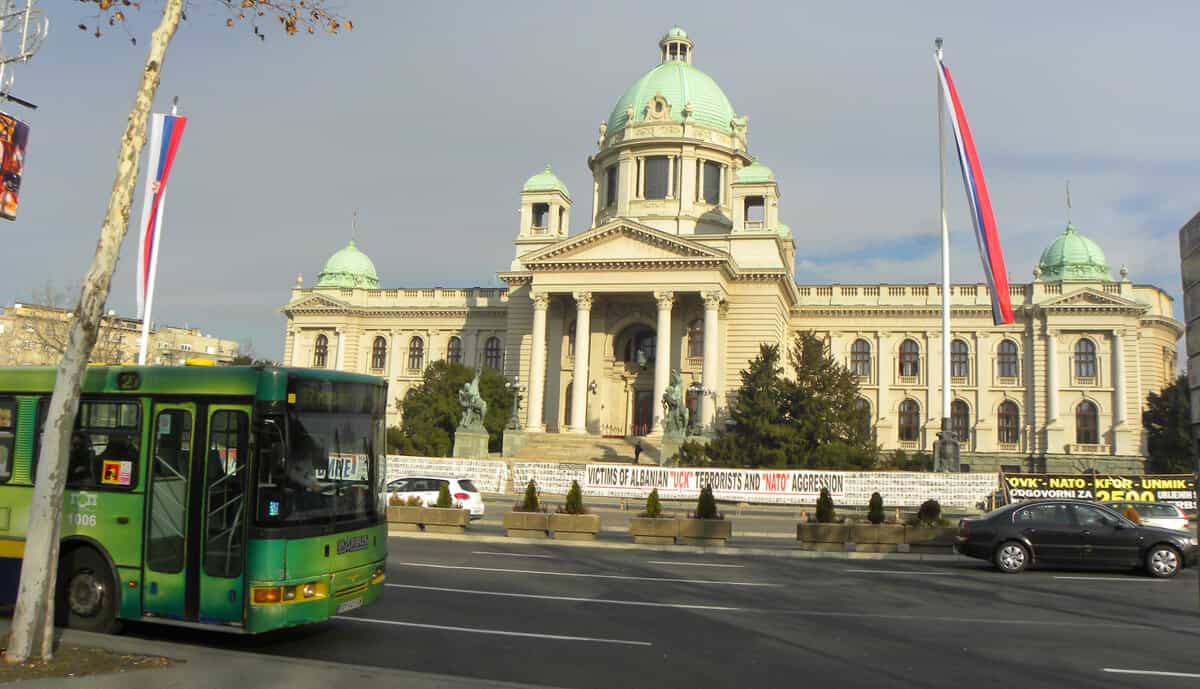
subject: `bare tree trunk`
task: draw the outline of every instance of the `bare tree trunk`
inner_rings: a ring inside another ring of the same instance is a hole
[[[91,351],[96,341],[121,243],[127,230],[141,153],[146,141],[148,118],[159,82],[164,55],[181,19],[184,0],[165,0],[162,20],[152,36],[143,74],[122,140],[114,183],[100,233],[96,254],[84,282],[69,333],[66,351],[59,366],[42,439],[18,595],[6,657],[10,664],[25,663],[30,657],[51,658],[53,651],[54,594],[56,587],[61,512],[68,460],[69,441],[79,403],[81,383]],[[119,589],[111,594],[119,599]]]

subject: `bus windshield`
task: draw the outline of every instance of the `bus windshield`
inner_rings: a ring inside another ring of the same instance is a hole
[[[382,412],[375,413],[377,389],[359,384],[334,384],[318,381],[299,381],[297,397],[285,417],[272,416],[264,426],[260,452],[258,522],[265,527],[347,522],[370,519],[378,515],[377,492],[373,487],[381,477],[376,447],[383,430]],[[319,384],[322,390],[305,392],[305,385]]]

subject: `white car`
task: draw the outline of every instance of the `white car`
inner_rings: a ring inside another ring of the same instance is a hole
[[[1190,525],[1188,518],[1184,512],[1176,505],[1165,502],[1135,501],[1112,501],[1103,503],[1122,514],[1129,508],[1135,509],[1140,519],[1140,523],[1144,525],[1179,530],[1188,530]]]
[[[483,518],[486,511],[482,495],[470,479],[463,477],[456,478],[436,476],[406,476],[390,481],[387,485],[386,491],[390,502],[392,496],[396,496],[403,504],[410,496],[420,497],[423,505],[431,507],[436,506],[441,485],[446,484],[453,502],[468,510],[472,520]]]

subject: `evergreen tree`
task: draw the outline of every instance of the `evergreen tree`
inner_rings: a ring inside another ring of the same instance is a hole
[[[541,510],[536,485],[533,479],[530,479],[527,484],[520,507],[519,511],[528,512],[537,512]]]
[[[438,508],[449,508],[453,506],[451,495],[449,491],[448,482],[443,481],[440,485],[435,505]]]
[[[647,499],[645,510],[641,516],[652,518],[659,518],[662,514],[662,507],[657,488],[652,490]]]
[[[788,417],[799,433],[801,454],[791,463],[811,468],[868,468],[874,464],[877,451],[871,432],[867,412],[855,406],[860,394],[856,376],[832,357],[824,341],[811,332],[800,332],[795,339],[788,359],[795,376],[787,387],[785,399]]]
[[[584,514],[585,510],[583,504],[582,491],[577,481],[573,480],[565,498],[565,504],[562,511],[566,514],[577,515]]]
[[[1192,473],[1198,469],[1191,437],[1190,404],[1187,376],[1180,376],[1173,384],[1165,388],[1159,393],[1151,392],[1147,399],[1147,409],[1142,412],[1142,424],[1147,433],[1147,473],[1165,473],[1169,474]]]
[[[475,369],[444,361],[435,361],[426,368],[422,382],[409,390],[403,399],[398,401],[402,419],[399,437],[388,434],[389,448],[395,443],[397,451],[407,455],[440,457],[449,455],[453,448],[453,436],[462,414],[457,395],[461,387],[472,380]],[[489,448],[497,451],[502,443],[502,434],[511,412],[513,392],[505,386],[505,380],[499,372],[489,368],[483,368],[480,380],[480,394],[489,406],[483,423],[489,434]]]
[[[764,344],[760,346],[760,353],[741,373],[741,384],[729,406],[730,427],[719,430],[706,451],[715,465],[757,467],[785,466],[796,450],[797,432],[785,416],[784,401],[789,383],[784,379],[778,346]]]
[[[874,492],[869,499],[868,512],[868,521],[872,524],[881,524],[885,521],[885,517],[883,509],[883,499],[879,492]]]
[[[819,523],[832,523],[836,522],[836,516],[835,507],[831,496],[827,488],[822,487],[816,505],[816,518]]]
[[[721,517],[717,509],[717,505],[715,499],[711,486],[706,485],[702,490],[699,496],[696,511],[694,516],[698,519],[720,519]]]

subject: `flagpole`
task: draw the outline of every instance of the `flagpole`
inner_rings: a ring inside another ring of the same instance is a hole
[[[141,332],[139,347],[138,365],[146,365],[149,335],[154,297],[158,257],[162,236],[161,231],[166,202],[166,192],[164,188],[159,195],[159,203],[157,212],[155,216],[155,226],[152,230],[153,241],[148,274],[146,278],[144,304]],[[178,110],[178,96],[173,99],[171,111],[171,116],[176,118]]]
[[[950,307],[951,291],[950,280],[949,235],[948,231],[944,153],[945,145],[944,124],[946,107],[944,90],[941,83],[942,75],[937,74],[938,110],[939,196],[940,204],[942,280],[942,348],[941,375],[942,383],[941,396],[942,408],[939,441],[950,428],[951,389],[950,384]],[[938,37],[935,41],[936,60],[940,71],[943,57],[942,39]],[[942,465],[939,469],[948,469]]]

